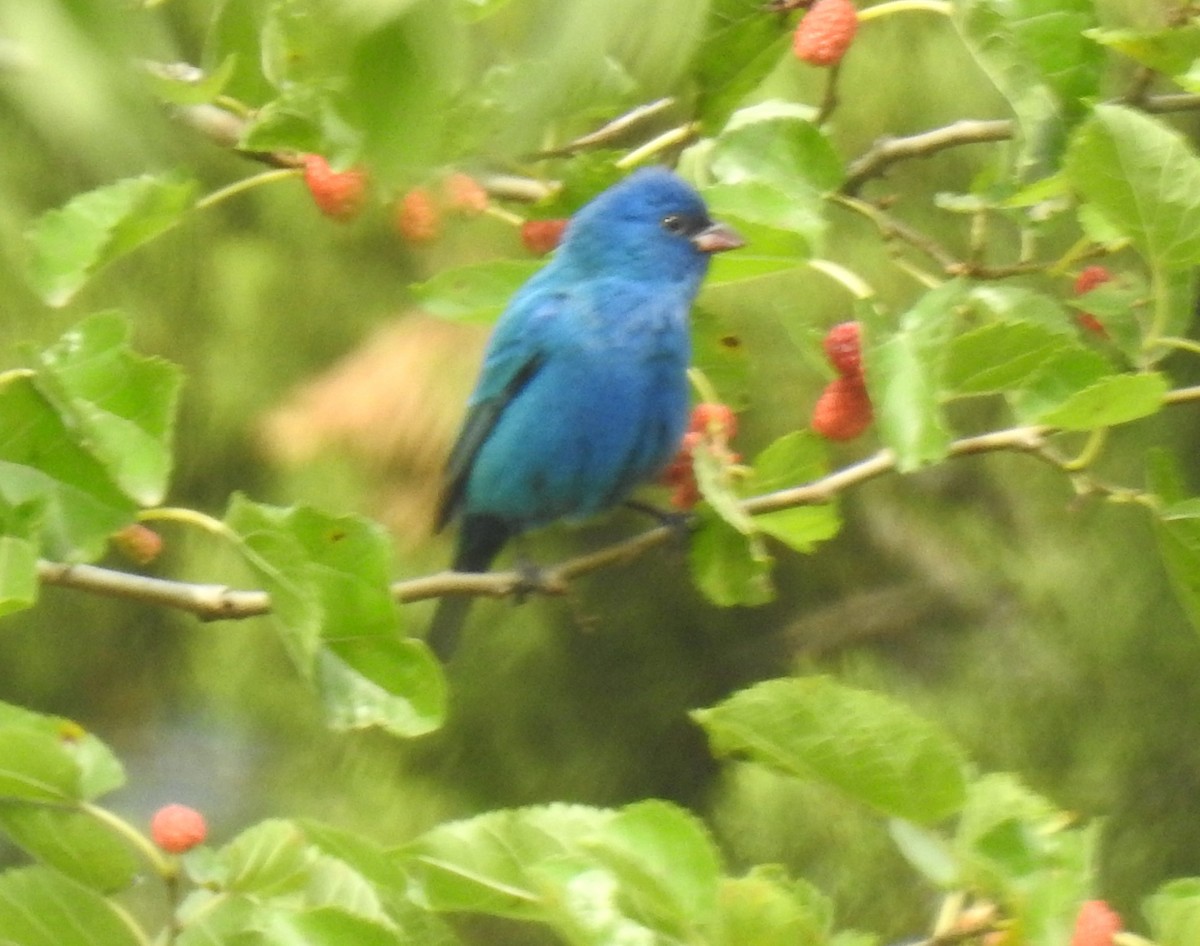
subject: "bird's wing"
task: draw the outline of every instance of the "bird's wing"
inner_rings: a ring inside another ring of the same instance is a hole
[[[447,462],[444,488],[435,522],[435,529],[441,529],[455,514],[462,499],[475,458],[506,409],[541,368],[546,358],[547,328],[565,302],[565,293],[541,293],[523,300],[516,299],[497,326],[490,343],[476,388],[471,397],[467,416]]]

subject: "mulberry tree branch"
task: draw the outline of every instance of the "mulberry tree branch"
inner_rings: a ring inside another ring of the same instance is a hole
[[[243,619],[268,614],[272,607],[266,591],[234,589],[224,585],[191,583],[133,574],[98,566],[40,561],[37,574],[43,585],[71,588],[88,593],[176,609],[206,620]],[[565,594],[574,578],[626,563],[669,541],[675,532],[664,524],[597,550],[568,559],[544,570],[532,589],[527,574],[511,571],[474,574],[447,572],[395,582],[390,590],[400,604],[450,595],[467,595],[502,598],[533,591],[549,595]],[[887,447],[862,460],[810,482],[744,500],[742,508],[751,515],[802,506],[823,504],[862,484],[896,471],[896,455]],[[1048,447],[1048,439],[1061,431],[1052,427],[1037,425],[1010,428],[957,439],[948,447],[948,459],[1004,452],[1026,453],[1069,475],[1077,475],[1072,465],[1056,456]],[[1200,385],[1173,390],[1163,399],[1166,406],[1200,402]],[[1125,500],[1133,493],[1122,487],[1108,487],[1089,480],[1086,491]]]

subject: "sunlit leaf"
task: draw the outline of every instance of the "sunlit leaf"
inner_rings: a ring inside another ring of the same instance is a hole
[[[1156,118],[1122,105],[1097,105],[1093,119],[1079,128],[1066,155],[1065,169],[1076,191],[1100,209],[1104,217],[1129,237],[1152,266],[1171,268],[1200,264],[1200,161],[1183,135]]]
[[[103,554],[110,534],[132,520],[137,505],[117,487],[103,465],[79,443],[76,432],[68,428],[57,411],[39,390],[33,377],[16,377],[0,385],[0,500],[10,508],[32,503],[41,508],[39,544],[43,556],[66,561],[90,561]]]
[[[438,727],[445,710],[444,681],[438,663],[422,642],[400,637],[398,610],[388,588],[391,577],[391,545],[381,527],[361,518],[329,516],[307,507],[282,508],[260,505],[235,496],[225,520],[238,538],[237,547],[269,592],[289,652],[300,671],[317,682],[330,723],[339,729],[379,726],[399,735],[414,736]]]
[[[758,535],[746,535],[709,511],[705,514],[702,510],[700,525],[692,539],[689,556],[693,578],[699,588],[710,601],[721,606],[764,604],[775,596],[770,579],[771,556],[767,553]]]
[[[1200,878],[1189,877],[1169,881],[1144,901],[1143,911],[1150,924],[1150,932],[1158,946],[1188,946],[1200,940]]]
[[[6,944],[17,946],[140,946],[139,938],[120,911],[97,893],[59,873],[45,868],[33,867],[0,873],[0,930]]]
[[[940,399],[948,348],[955,329],[955,309],[963,297],[964,284],[952,281],[924,295],[915,306],[901,316],[898,330],[883,338],[873,329],[869,334],[867,382],[881,439],[896,452],[898,469],[907,472],[943,458],[951,439],[941,415]]]
[[[820,200],[815,193],[808,198],[800,198],[767,181],[755,179],[728,184],[720,183],[703,188],[703,195],[714,215],[736,228],[756,256],[792,258],[799,263],[819,251],[827,225]]]
[[[950,346],[944,379],[947,393],[956,396],[994,393],[1016,387],[1028,380],[1053,354],[1068,346],[1070,339],[1032,323],[1014,322],[996,322],[956,336]]]
[[[1078,388],[1056,404],[1057,397],[1053,394],[1044,401],[1043,396],[1056,389],[1061,378],[1051,378],[1048,374],[1039,380],[1047,382],[1047,387],[1036,385],[1026,390],[1017,400],[1018,413],[1024,420],[1072,430],[1089,430],[1125,423],[1157,413],[1170,386],[1164,375],[1152,373],[1108,375]]]
[[[39,585],[37,571],[38,550],[35,544],[28,539],[7,535],[0,535],[0,616],[30,607],[37,601]]]
[[[649,918],[654,927],[684,938],[689,930],[707,926],[712,920],[720,871],[720,864],[714,843],[703,823],[696,817],[669,803],[653,800],[631,805],[621,810],[612,821],[585,842],[585,849],[611,870],[620,883],[635,916]]]
[[[106,893],[122,889],[128,886],[141,866],[133,854],[126,840],[117,835],[111,827],[84,811],[29,805],[0,805],[0,831],[36,859],[92,889]]]
[[[1158,547],[1177,599],[1195,629],[1200,632],[1200,506],[1187,494],[1178,465],[1170,455],[1160,450],[1155,450],[1147,457],[1147,472],[1148,488],[1158,497],[1161,504],[1153,521]]]
[[[435,827],[401,852],[418,886],[418,899],[432,909],[480,912],[535,921],[547,917],[548,900],[557,888],[569,884],[571,875],[585,874],[596,865],[579,850],[584,840],[601,831],[614,818],[614,812],[578,806],[556,805],[540,808],[494,811],[466,821],[452,822]],[[554,866],[553,878],[545,875],[546,866]]]
[[[178,223],[194,203],[196,183],[173,175],[145,176],[120,181],[76,196],[62,208],[47,212],[39,219],[29,234],[33,253],[31,276],[34,286],[48,305],[60,306],[66,305],[96,271]]]
[[[832,923],[832,907],[827,897],[806,881],[788,877],[780,866],[757,866],[744,876],[723,878],[717,902],[718,913],[717,930],[713,941],[720,946],[823,946],[827,943]]]
[[[1104,46],[1119,52],[1140,64],[1169,76],[1178,76],[1187,73],[1200,56],[1200,27],[1195,24],[1175,24],[1168,28],[1153,30],[1122,28],[1089,29],[1083,34],[1088,38]]]
[[[941,729],[911,712],[907,707],[879,694],[847,687],[823,677],[767,681],[742,691],[715,706],[692,714],[706,731],[715,752],[748,758],[785,774],[823,781],[847,795],[886,813],[922,823],[934,822],[958,810],[965,798],[967,764],[960,749]]]
[[[767,183],[798,198],[812,199],[839,186],[844,178],[843,164],[825,133],[813,120],[815,116],[807,107],[781,101],[768,101],[744,108],[735,113],[726,127],[714,141],[707,160],[709,173],[719,182],[727,184],[755,181]]]
[[[544,264],[540,261],[498,260],[479,264],[471,264],[444,270],[428,280],[413,287],[413,293],[425,311],[445,318],[478,321],[494,318],[508,303],[516,291]]]
[[[136,355],[127,345],[128,323],[114,312],[89,317],[41,354],[37,386],[53,402],[60,415],[68,419],[81,444],[100,460],[124,492],[143,506],[160,502],[167,488],[172,459],[174,423],[181,378],[178,367],[160,359]]]

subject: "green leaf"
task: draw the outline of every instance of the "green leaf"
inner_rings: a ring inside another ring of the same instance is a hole
[[[692,575],[700,589],[711,602],[724,607],[762,604],[771,600],[775,594],[770,581],[771,558],[756,535],[745,535],[703,506],[700,511],[700,526],[692,538],[689,554]]]
[[[399,637],[399,614],[390,592],[391,544],[379,525],[357,517],[332,517],[306,507],[281,508],[256,504],[235,495],[225,521],[237,535],[237,548],[269,592],[288,651],[300,671],[317,682],[330,725],[343,729],[379,726],[398,735],[416,736],[440,726],[445,710],[445,687],[439,664],[422,642]]]
[[[1189,946],[1200,941],[1200,878],[1189,877],[1171,880],[1144,901],[1143,912],[1150,924],[1150,930],[1157,946]]]
[[[836,189],[845,178],[843,164],[823,130],[813,122],[814,114],[809,107],[773,100],[756,104],[739,110],[716,139],[708,155],[708,172],[723,184],[734,184],[757,181],[769,184],[798,198],[815,202],[821,194]]]
[[[1184,136],[1156,118],[1120,105],[1097,105],[1093,119],[1081,126],[1073,137],[1066,156],[1065,169],[1076,192],[1099,209],[1107,220],[1129,237],[1142,255],[1155,267],[1177,268],[1200,264],[1200,163]]]
[[[1194,500],[1187,499],[1180,470],[1172,457],[1160,450],[1155,450],[1147,458],[1147,477],[1149,489],[1158,495],[1162,504],[1155,517],[1154,524],[1158,547],[1177,599],[1195,629],[1200,632],[1200,510]]]
[[[22,801],[63,802],[75,800],[79,797],[79,771],[71,757],[64,749],[60,738],[38,726],[0,723],[0,799]]]
[[[87,812],[25,805],[0,805],[0,830],[36,859],[92,889],[106,893],[123,889],[131,883],[140,866],[124,839],[115,834],[114,830]]]
[[[262,901],[241,895],[232,895],[223,891],[199,888],[192,891],[184,898],[176,912],[181,930],[175,940],[176,946],[227,946],[241,941],[237,937],[249,935],[263,909]],[[191,852],[187,857],[191,857],[197,852]]]
[[[284,908],[259,910],[252,935],[237,938],[239,944],[269,946],[288,944],[292,946],[344,946],[351,943],[355,946],[402,946],[412,941],[389,926],[331,907],[299,910]]]
[[[1200,27],[1195,24],[1179,24],[1166,29],[1150,30],[1123,28],[1102,28],[1086,30],[1083,35],[1103,46],[1117,51],[1144,66],[1169,76],[1180,76],[1189,72],[1200,55]]]
[[[721,393],[726,402],[735,408],[745,402],[750,380],[751,364],[741,337],[727,325],[725,321],[704,307],[698,307],[692,313],[692,336],[693,352],[692,363]]]
[[[1049,357],[1066,347],[1070,340],[1060,334],[1028,322],[998,322],[982,326],[954,338],[947,354],[944,382],[948,394],[955,396],[986,394],[1004,391],[1021,385],[1045,364]]]
[[[878,430],[883,441],[896,452],[898,469],[904,473],[942,459],[952,439],[941,416],[940,395],[944,386],[943,373],[950,341],[955,329],[955,309],[963,297],[965,285],[957,281],[947,283],[925,295],[900,318],[898,331],[878,339],[874,324],[868,324],[867,378]]]
[[[960,870],[955,855],[950,846],[942,836],[931,830],[903,819],[891,819],[888,826],[891,837],[906,860],[933,884],[943,889],[950,890],[961,886]]]
[[[128,325],[117,313],[104,313],[86,319],[41,355],[36,384],[70,426],[80,442],[101,463],[124,492],[143,506],[160,503],[167,487],[172,460],[172,435],[182,372],[174,365],[156,358],[140,357],[127,347]]]
[[[958,746],[938,727],[912,713],[907,707],[876,693],[845,687],[826,677],[773,680],[743,690],[714,707],[694,712],[693,716],[707,732],[715,753],[740,755],[790,775],[823,781],[847,795],[893,816],[924,823],[936,821],[957,811],[965,799],[967,764]]]
[[[298,824],[308,841],[323,852],[349,865],[378,887],[388,887],[403,890],[408,878],[387,851],[371,840],[337,827],[303,818]]]
[[[832,908],[829,900],[807,881],[789,878],[779,866],[756,866],[744,877],[723,878],[717,902],[718,918],[714,943],[718,946],[827,946],[832,922]]]
[[[0,535],[0,616],[30,607],[37,601],[39,586],[37,571],[38,550],[35,544],[27,539],[6,535]]]
[[[826,504],[814,506],[800,506],[756,514],[753,519],[756,528],[797,552],[810,553],[821,543],[835,537],[841,529],[841,519],[834,504]]]
[[[535,921],[544,920],[555,890],[566,886],[572,878],[594,869],[594,863],[580,851],[583,841],[598,834],[615,817],[612,811],[569,805],[553,805],[548,807],[494,811],[466,821],[452,822],[435,828],[401,851],[416,885],[415,897],[430,909],[475,912]],[[553,876],[545,873],[552,866]]]
[[[764,15],[757,6],[741,4],[727,12],[712,11],[723,25],[709,30],[696,58],[700,93],[699,112],[706,134],[713,135],[722,128],[738,106],[768,75],[787,53],[791,34],[776,18]]]
[[[474,321],[490,320],[500,313],[517,290],[543,266],[541,261],[496,260],[484,263],[466,265],[444,270],[425,282],[413,286],[412,291],[423,308],[431,314],[446,318]]]
[[[799,263],[819,252],[827,226],[820,198],[814,192],[809,198],[799,197],[767,181],[754,179],[744,179],[736,183],[717,183],[704,188],[702,193],[713,215],[735,227],[751,248],[754,256],[789,259]]]
[[[1158,373],[1108,375],[1077,389],[1060,401],[1062,375],[1048,372],[1017,398],[1018,414],[1027,422],[1042,423],[1065,429],[1082,431],[1117,425],[1152,415],[1158,411],[1169,388],[1168,380]]]
[[[548,924],[568,942],[587,944],[626,942],[662,943],[696,939],[692,931],[710,923],[719,874],[715,848],[698,819],[664,802],[650,801],[615,811],[563,805],[492,812],[469,820],[440,825],[400,852],[415,884],[413,895],[417,902],[433,910],[483,913]]]
[[[1162,336],[1187,336],[1196,315],[1196,307],[1198,276],[1194,266],[1183,269],[1175,270],[1156,269],[1153,274],[1153,287],[1151,293],[1154,308],[1153,323],[1147,334],[1156,339]],[[1172,349],[1161,347],[1158,351],[1151,353],[1157,360],[1171,353]]]
[[[148,66],[147,71],[150,81],[150,87],[159,98],[168,103],[179,106],[198,105],[212,102],[224,91],[236,71],[237,59],[236,54],[230,54],[214,68],[206,72],[181,64]]]
[[[635,917],[646,918],[650,925],[684,941],[690,930],[707,927],[712,922],[720,872],[718,855],[710,835],[700,820],[682,809],[663,801],[651,800],[628,806],[585,843],[585,849],[613,872]]]
[[[140,946],[138,937],[118,911],[101,896],[61,874],[44,868],[33,867],[8,871],[0,876],[0,933],[6,946],[134,946]]]
[[[955,842],[956,857],[963,868],[963,884],[1011,906],[1015,919],[1031,943],[1050,945],[1069,942],[1080,903],[1094,891],[1100,825],[1096,822],[1083,829],[1067,827],[1075,819],[1024,787],[1012,775],[995,773],[972,782],[968,799],[960,817]]]
[[[780,437],[761,451],[753,461],[751,475],[745,491],[755,496],[802,485],[824,476],[828,471],[828,455],[823,443],[817,436],[808,431],[795,431]]]
[[[145,176],[120,181],[77,196],[62,208],[47,212],[36,223],[29,235],[33,253],[31,277],[36,290],[50,306],[65,306],[96,271],[177,224],[194,203],[196,183],[173,175]]]
[[[693,468],[701,494],[716,515],[731,527],[744,535],[752,535],[755,527],[750,515],[742,508],[740,498],[735,492],[727,474],[728,460],[725,454],[716,450],[707,441],[701,441],[692,451]]]
[[[40,509],[38,542],[43,556],[68,561],[96,560],[105,550],[108,536],[134,518],[136,504],[118,488],[103,465],[79,443],[77,433],[70,429],[30,376],[15,376],[0,384],[0,505],[9,509],[24,506]]]
[[[1075,338],[1077,334],[1077,329],[1068,311],[1055,299],[1047,295],[1021,286],[984,284],[971,287],[967,299],[973,310],[980,312],[992,321],[1029,323],[1053,333]]]
[[[302,831],[292,822],[279,819],[268,819],[246,830],[215,852],[190,852],[184,862],[188,874],[196,885],[212,885],[228,892],[245,894],[264,899],[304,890],[308,883],[313,859]]]
[[[1020,131],[1020,154],[1018,166],[1021,171],[1048,163],[1061,137],[1062,105],[1032,52],[1023,41],[1019,28],[1027,13],[1022,3],[997,0],[964,0],[955,5],[955,22],[967,48],[1013,109]]]

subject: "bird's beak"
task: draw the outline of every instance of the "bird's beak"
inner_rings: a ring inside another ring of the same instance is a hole
[[[691,240],[696,249],[703,253],[716,253],[735,249],[746,245],[746,241],[731,227],[723,223],[713,223],[691,236]]]

